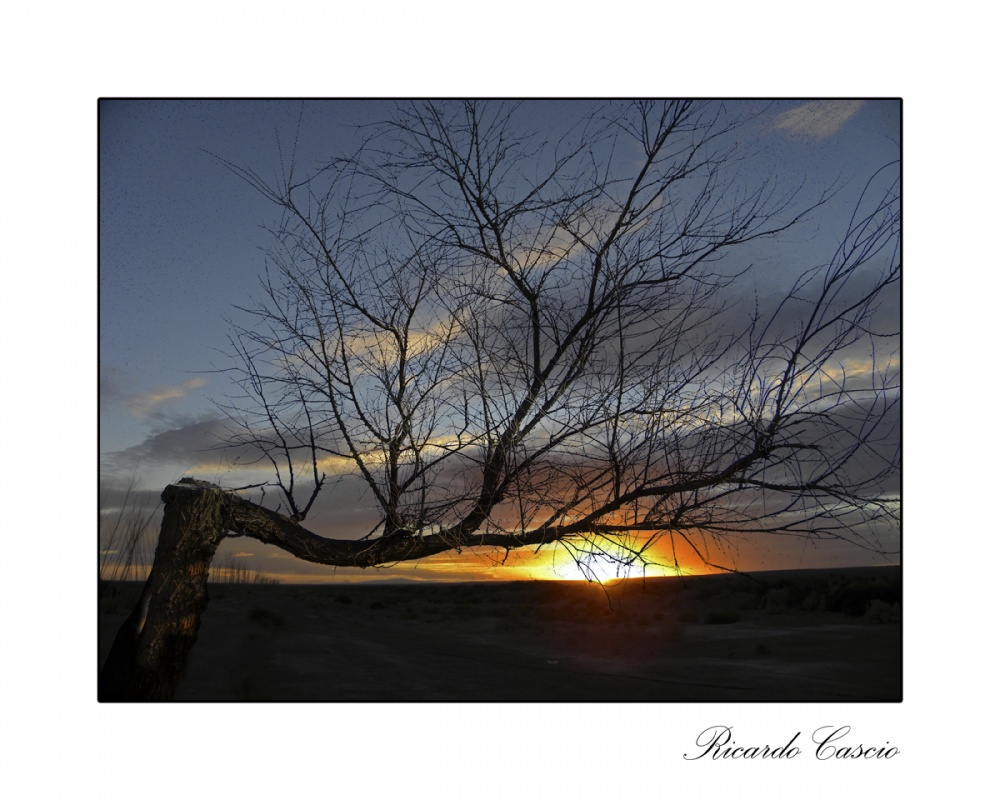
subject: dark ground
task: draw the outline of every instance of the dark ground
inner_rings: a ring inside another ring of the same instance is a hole
[[[654,579],[611,587],[575,582],[326,585],[322,586],[210,585],[211,598],[177,701],[675,701],[895,702],[902,700],[901,572],[897,567],[758,573],[761,584],[736,575]],[[100,600],[99,626],[101,663],[141,587],[124,583]]]

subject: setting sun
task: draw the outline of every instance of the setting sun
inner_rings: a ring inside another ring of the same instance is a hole
[[[642,565],[635,566],[616,562],[606,557],[596,555],[582,558],[578,562],[569,558],[555,570],[555,578],[563,580],[586,580],[604,583],[618,579],[638,576],[642,574]]]
[[[657,558],[655,552],[647,554],[647,561],[644,565],[641,560],[627,557],[624,551],[617,553],[609,547],[606,552],[573,552],[565,547],[557,546],[556,548],[543,550],[514,567],[519,574],[536,580],[587,581],[605,583],[632,578],[676,576],[679,570],[672,565],[672,558]],[[680,574],[685,575],[695,574],[704,570],[692,570],[682,561],[679,565]]]

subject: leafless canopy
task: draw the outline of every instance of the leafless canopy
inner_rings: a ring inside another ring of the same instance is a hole
[[[879,535],[898,524],[898,369],[895,300],[900,275],[898,165],[888,165],[871,179],[836,252],[818,254],[798,271],[781,298],[755,300],[748,244],[781,236],[810,214],[821,214],[828,196],[779,191],[779,182],[750,185],[740,170],[739,120],[721,105],[684,102],[613,104],[557,134],[530,129],[530,109],[492,103],[410,104],[373,132],[359,153],[302,176],[293,158],[278,185],[245,167],[228,166],[280,208],[262,301],[232,338],[243,395],[224,406],[233,422],[233,445],[249,446],[271,465],[288,518],[303,521],[324,489],[342,475],[360,476],[382,521],[374,531],[358,531],[374,551],[405,559],[477,544],[512,548],[558,541],[577,555],[602,550],[623,561],[645,561],[682,539],[711,564],[715,545],[734,535],[778,534],[842,538],[879,551]],[[313,548],[299,553],[314,560],[349,563]]]

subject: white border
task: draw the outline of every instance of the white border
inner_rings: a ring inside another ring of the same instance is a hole
[[[615,3],[514,3],[474,6],[456,2],[350,4],[189,2],[144,7],[124,2],[9,10],[4,140],[9,162],[4,204],[8,251],[7,389],[16,404],[8,424],[7,622],[3,682],[12,701],[4,716],[15,733],[1,781],[18,795],[65,795],[91,785],[111,796],[172,797],[191,786],[210,798],[316,795],[375,797],[417,793],[438,797],[596,797],[639,791],[658,797],[690,791],[769,797],[875,796],[919,782],[923,791],[982,797],[977,772],[990,763],[980,709],[994,675],[977,642],[996,625],[989,580],[976,569],[996,564],[991,517],[976,512],[989,475],[992,363],[978,343],[991,341],[993,252],[976,238],[991,229],[996,160],[988,121],[991,29],[968,2],[900,17],[867,1],[805,7],[800,3],[705,3],[687,8],[630,1]],[[652,96],[681,94],[703,96],[849,96],[904,97],[905,329],[905,701],[900,705],[396,706],[98,706],[96,699],[92,516],[96,490],[96,101],[98,96]],[[684,763],[697,732],[721,721],[763,743],[828,724],[851,724],[863,739],[892,742],[902,753],[890,762],[819,764],[804,755],[789,763]]]

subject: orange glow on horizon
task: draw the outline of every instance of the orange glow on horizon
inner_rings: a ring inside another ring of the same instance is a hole
[[[263,552],[245,540],[240,545],[244,552],[230,554],[228,563],[219,558],[213,565],[209,580],[213,583],[227,582],[227,565],[231,568],[237,556],[241,571],[285,584],[303,584],[364,583],[405,580],[418,582],[569,581],[615,583],[625,579],[668,577],[709,574],[718,571],[702,563],[691,548],[678,541],[676,556],[678,569],[674,565],[674,555],[668,539],[662,539],[644,553],[648,563],[623,563],[589,552],[578,542],[576,551],[566,544],[547,545],[537,549],[527,548],[508,551],[491,548],[450,551],[426,558],[366,569],[328,566],[300,560],[272,546],[263,546]],[[151,565],[135,565],[128,579],[145,581]],[[101,578],[110,579],[112,569],[106,569]]]
[[[603,556],[577,543],[577,549],[558,543],[534,549],[526,548],[507,552],[491,549],[448,552],[418,561],[402,563],[378,572],[381,578],[404,578],[411,571],[415,580],[464,581],[473,580],[496,581],[538,580],[612,582],[630,578],[674,577],[678,575],[714,574],[717,570],[704,564],[690,546],[678,544],[676,568],[669,540],[661,540],[645,552],[646,565],[637,560],[630,564],[622,551],[614,558],[614,549],[607,544],[603,548],[613,555]],[[366,575],[358,578],[365,581]]]
[[[630,564],[624,553],[606,556],[599,553],[574,552],[565,547],[557,545],[532,555],[514,569],[529,579],[538,580],[587,581],[605,583],[635,578],[675,577],[679,575],[707,574],[716,571],[704,565],[696,558],[678,556],[676,568],[668,545],[666,554],[661,552],[664,548],[655,545],[646,555],[647,564],[637,560]],[[503,576],[498,569],[496,577],[502,580]]]

